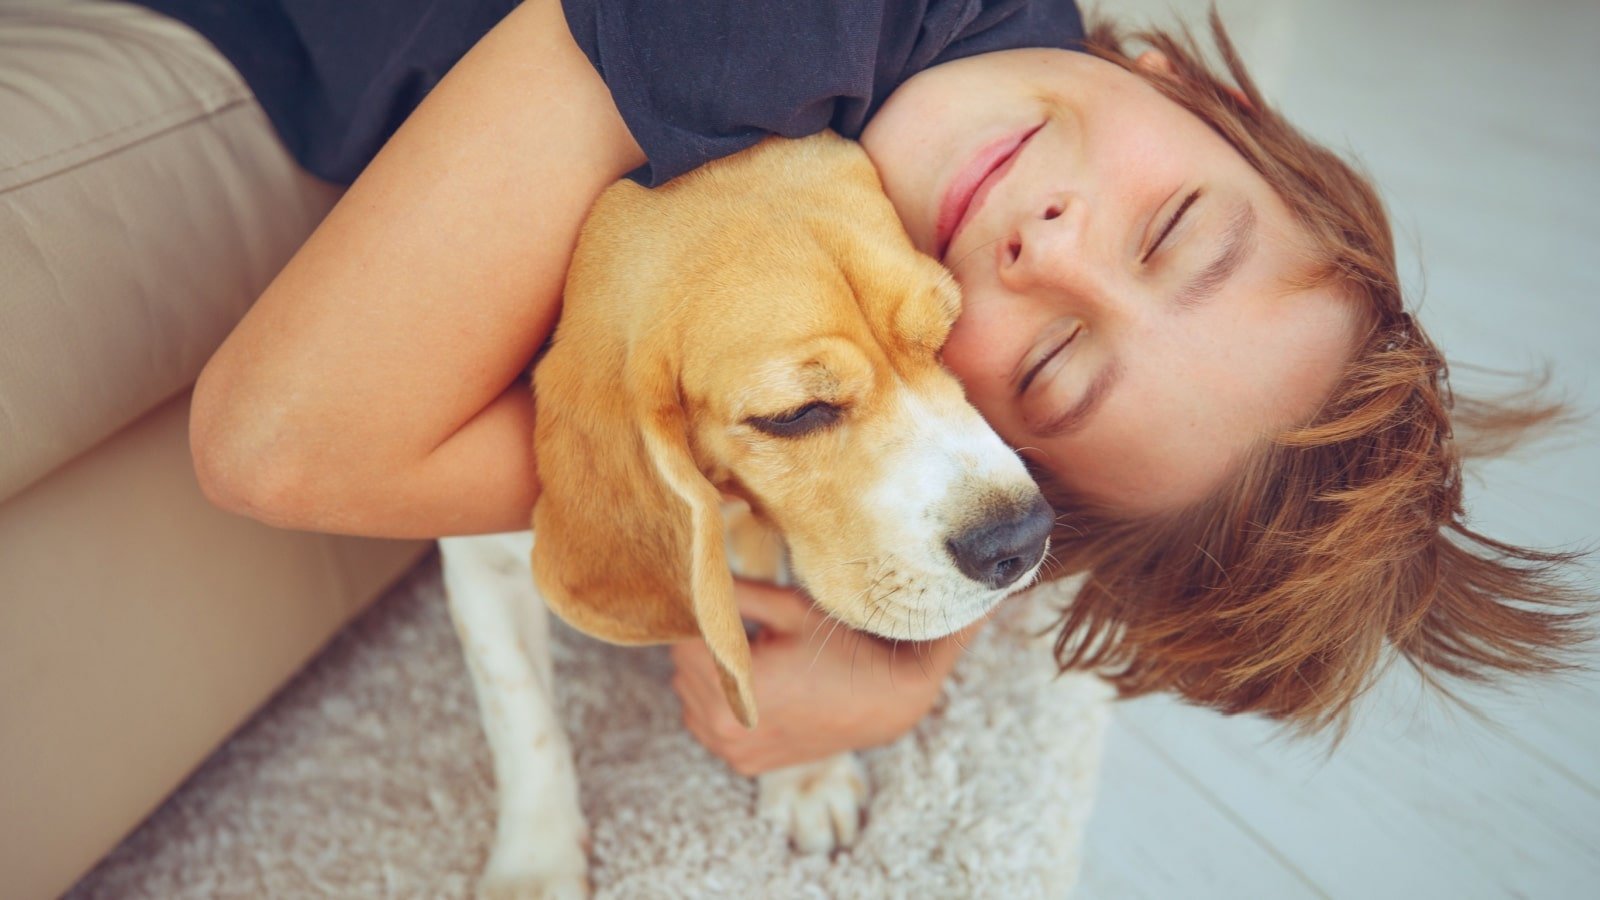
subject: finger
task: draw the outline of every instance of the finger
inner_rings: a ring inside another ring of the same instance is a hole
[[[726,746],[747,745],[756,739],[755,730],[748,727],[735,715],[728,698],[719,691],[719,697],[717,701],[709,703],[705,710],[705,719],[711,731]]]
[[[679,642],[671,646],[670,653],[676,671],[687,676],[697,684],[707,688],[716,687],[720,693],[720,678],[714,659],[701,640],[697,639],[692,641]]]
[[[699,719],[686,716],[684,720],[685,730],[703,747],[714,756],[721,758],[718,744],[704,728]]]
[[[681,668],[691,668],[700,663],[710,664],[711,660],[709,652],[701,638],[694,639],[675,642],[669,646],[669,653],[675,665]]]
[[[696,689],[692,681],[686,674],[680,672],[672,678],[671,687],[680,699],[680,704],[684,709],[686,715],[697,714],[698,699]]]
[[[692,668],[678,670],[674,676],[672,685],[687,713],[704,722],[710,719],[719,708],[726,705],[724,693],[715,676]]]
[[[735,597],[741,616],[754,621],[771,630],[782,633],[791,634],[798,632],[806,625],[812,613],[812,603],[809,597],[799,590],[764,583],[735,579]]]
[[[735,715],[723,684],[720,671],[703,646],[687,647],[682,643],[672,647],[672,655],[677,666],[673,686],[686,706],[693,706],[695,714],[715,733],[721,734],[725,742],[753,734]],[[758,675],[756,686],[758,702],[765,693]],[[762,647],[758,645],[754,648],[758,670]]]
[[[684,722],[702,743],[719,752],[735,740],[744,729],[725,709],[727,704],[720,691],[711,694],[695,684],[687,681],[674,686],[680,688],[684,698],[682,705]]]
[[[749,749],[736,740],[730,741],[718,732],[716,727],[708,724],[704,718],[686,718],[684,722],[685,728],[706,750],[729,766],[742,774],[749,774],[744,771],[749,753]]]

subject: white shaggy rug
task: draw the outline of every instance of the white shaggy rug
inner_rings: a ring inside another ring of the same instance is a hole
[[[959,664],[937,709],[903,740],[863,755],[875,790],[858,845],[831,858],[796,856],[780,831],[754,814],[754,783],[729,771],[683,731],[665,650],[611,648],[553,622],[558,695],[576,753],[583,803],[593,834],[592,877],[599,898],[1009,898],[1059,898],[1068,894],[1078,874],[1081,837],[1090,807],[1108,710],[1108,691],[1091,677],[1055,678],[1046,642],[1028,635],[1049,620],[1042,607],[1062,603],[1065,587],[1047,586],[1011,601]],[[325,653],[210,759],[188,783],[69,893],[68,898],[467,897],[488,851],[493,823],[492,771],[467,675],[447,616],[435,554],[329,645]]]

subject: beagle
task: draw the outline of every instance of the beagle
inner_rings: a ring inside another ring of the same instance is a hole
[[[772,139],[652,190],[622,181],[599,197],[580,233],[553,342],[534,367],[536,462],[543,487],[529,533],[440,540],[450,609],[472,675],[500,789],[497,835],[479,891],[496,896],[585,896],[588,840],[569,747],[553,711],[546,606],[579,631],[613,643],[639,645],[701,638],[712,653],[733,713],[749,727],[757,721],[748,638],[735,605],[730,562],[762,577],[791,576],[827,614],[850,627],[893,639],[926,640],[956,632],[1036,577],[1054,517],[1021,461],[982,420],[938,355],[959,310],[959,291],[936,261],[914,250],[862,149],[834,134],[796,140]],[[853,755],[761,776],[760,811],[784,820],[801,850],[823,851],[854,840],[867,790],[865,772]]]

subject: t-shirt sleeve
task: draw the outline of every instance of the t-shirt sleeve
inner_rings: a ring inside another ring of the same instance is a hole
[[[829,128],[855,138],[877,107],[901,82],[931,65],[991,50],[1046,46],[1076,49],[1084,35],[1080,14],[1072,0],[685,0],[562,0],[569,30],[607,85],[624,120],[648,161],[629,176],[643,185],[654,187],[709,161],[743,150],[771,134],[797,138]]]

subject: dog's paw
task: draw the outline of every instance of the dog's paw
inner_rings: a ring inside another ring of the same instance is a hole
[[[586,900],[592,892],[588,878],[588,830],[580,819],[576,825],[570,823],[557,834],[548,829],[502,829],[477,887],[477,897],[481,900]]]
[[[479,900],[587,900],[591,892],[585,860],[578,865],[561,870],[542,869],[537,871],[527,869],[517,870],[504,866],[492,866],[487,869],[478,883],[476,893]]]
[[[759,777],[759,809],[762,816],[777,821],[786,828],[796,849],[808,853],[825,853],[853,844],[860,833],[861,818],[869,793],[866,770],[854,754],[845,753],[817,762],[775,770]]]

